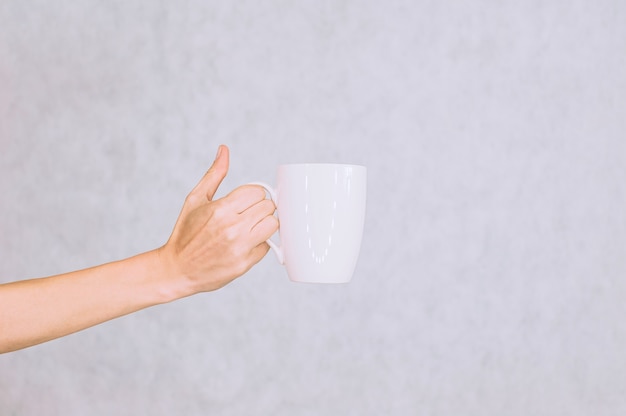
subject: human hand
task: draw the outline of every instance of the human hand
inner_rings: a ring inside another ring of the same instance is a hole
[[[159,249],[159,257],[168,275],[177,282],[177,292],[175,297],[187,296],[198,292],[211,291],[222,287],[246,272],[264,257],[269,248],[265,241],[278,229],[278,221],[273,215],[275,208],[274,203],[265,197],[265,191],[261,186],[248,185],[237,188],[221,199],[213,200],[214,195],[227,173],[229,165],[229,149],[222,145],[212,166],[187,197],[171,236],[167,243]]]

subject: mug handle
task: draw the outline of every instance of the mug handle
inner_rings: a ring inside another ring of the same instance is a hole
[[[284,252],[281,246],[277,244],[269,238],[265,241],[274,251],[275,254],[278,261],[281,265],[284,265]],[[248,185],[254,185],[263,187],[269,195],[271,200],[273,201],[276,206],[277,202],[277,194],[275,189],[269,185],[263,182],[253,182]]]

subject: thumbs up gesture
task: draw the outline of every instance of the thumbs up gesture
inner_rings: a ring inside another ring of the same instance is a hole
[[[265,241],[278,229],[278,221],[273,215],[275,208],[274,203],[265,197],[265,191],[261,186],[247,185],[237,188],[221,199],[214,199],[215,193],[228,172],[229,164],[229,149],[223,145],[219,148],[214,163],[187,197],[173,231],[167,243],[159,249],[159,257],[171,279],[176,279],[181,284],[176,286],[179,292],[172,295],[176,298],[200,292],[210,291],[220,288],[246,272],[264,257],[269,248]]]

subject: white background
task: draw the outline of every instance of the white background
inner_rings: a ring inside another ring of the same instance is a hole
[[[360,259],[352,283],[340,287],[291,283],[271,254],[245,276],[221,290],[146,310],[47,344],[0,356],[0,415],[623,415],[626,411],[626,5],[622,0],[529,1],[214,1],[55,1],[5,0],[0,3],[0,282],[43,276],[119,259],[160,246],[168,237],[185,196],[209,166],[220,142],[232,147],[231,171],[219,195],[249,181],[274,181],[276,164],[291,162],[336,162],[366,164],[369,172],[367,219]]]

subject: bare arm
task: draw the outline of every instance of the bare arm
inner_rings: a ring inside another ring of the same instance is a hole
[[[213,165],[187,198],[170,239],[163,247],[123,260],[78,271],[45,278],[21,281],[0,285],[0,353],[20,349],[66,335],[114,318],[151,306],[168,302],[197,293],[218,289],[246,272],[267,253],[268,247],[264,241],[277,229],[277,221],[273,216],[274,204],[266,199],[264,189],[254,186],[244,186],[236,189],[224,198],[213,200],[213,196],[227,172],[229,161],[228,148],[221,146]]]

